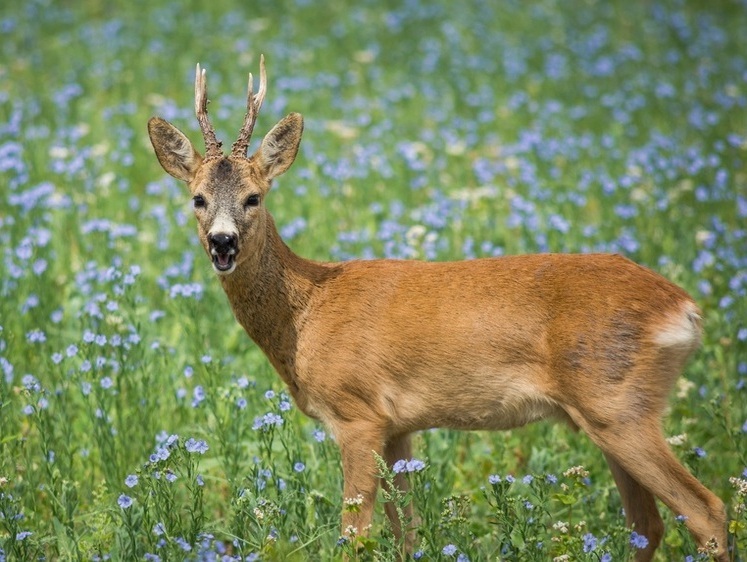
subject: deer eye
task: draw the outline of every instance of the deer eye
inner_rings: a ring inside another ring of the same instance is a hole
[[[260,196],[257,194],[253,194],[248,197],[245,202],[245,207],[255,207],[259,205],[260,203]]]
[[[195,208],[203,208],[206,206],[206,202],[203,196],[198,195],[193,197],[193,204]]]

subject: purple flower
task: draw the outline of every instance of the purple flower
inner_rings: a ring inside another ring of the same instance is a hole
[[[406,472],[417,472],[421,471],[425,468],[425,464],[423,461],[416,459],[412,459],[406,463]]]
[[[645,549],[648,545],[648,540],[645,536],[641,535],[634,531],[630,535],[630,543],[634,548],[639,549]]]
[[[252,429],[257,430],[269,431],[271,429],[276,426],[279,427],[283,425],[284,421],[282,417],[274,413],[270,412],[262,416],[256,417],[253,424]]]
[[[192,407],[195,408],[199,406],[201,402],[205,399],[205,393],[203,388],[200,384],[194,388],[193,393]]]
[[[598,542],[596,537],[592,533],[587,533],[582,537],[584,542],[583,547],[583,552],[587,553],[591,552],[595,550]]]
[[[392,467],[392,471],[396,474],[404,472],[407,473],[418,472],[424,469],[426,465],[423,461],[416,459],[408,460],[401,459],[396,461]]]
[[[189,438],[185,443],[185,447],[187,451],[191,453],[195,453],[204,454],[209,448],[207,444],[204,440],[196,440],[193,438]]]
[[[491,485],[495,485],[500,483],[501,482],[501,478],[498,474],[493,474],[488,477],[488,480]]]

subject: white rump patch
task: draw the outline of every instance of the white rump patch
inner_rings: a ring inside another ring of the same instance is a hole
[[[664,347],[674,347],[678,346],[693,347],[697,346],[699,342],[701,333],[700,325],[701,317],[699,312],[693,303],[687,302],[679,312],[672,314],[654,335],[654,341],[658,344]]]

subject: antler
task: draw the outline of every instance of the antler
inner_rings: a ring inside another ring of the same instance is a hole
[[[260,55],[260,84],[256,97],[253,92],[253,78],[250,72],[248,82],[247,111],[245,115],[245,119],[236,141],[232,146],[231,156],[236,157],[246,157],[248,147],[255,123],[266,93],[267,81],[264,60],[264,56]]]
[[[221,149],[222,143],[217,140],[214,129],[209,120],[207,112],[207,106],[208,100],[207,96],[206,71],[200,68],[199,62],[196,66],[195,87],[195,113],[201,129],[205,143],[206,149],[205,159],[222,157],[223,153]]]

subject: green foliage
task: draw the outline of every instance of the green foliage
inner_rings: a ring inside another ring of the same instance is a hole
[[[268,195],[268,204],[287,242],[301,255],[320,260],[383,257],[447,260],[541,251],[618,251],[660,272],[694,294],[705,317],[705,343],[675,388],[664,429],[678,458],[728,505],[735,560],[747,547],[745,508],[747,387],[747,13],[743,1],[604,2],[589,0],[519,2],[373,1],[324,5],[306,0],[182,2],[9,0],[0,5],[0,525],[0,558],[11,560],[197,560],[214,556],[248,560],[391,559],[403,551],[379,509],[371,535],[340,541],[341,473],[334,439],[296,411],[266,359],[237,326],[196,237],[186,189],[162,172],[152,152],[144,126],[157,113],[198,140],[190,80],[196,61],[210,72],[211,116],[224,143],[232,142],[243,112],[246,76],[266,54],[270,90],[256,129],[258,135],[291,110],[305,114],[306,128],[299,158]],[[544,423],[505,432],[426,431],[414,438],[414,451],[427,463],[404,465],[411,491],[382,490],[416,532],[416,558],[431,560],[626,560],[636,550],[603,456],[585,437],[561,425]],[[663,509],[667,531],[658,561],[700,557],[683,523]],[[411,503],[417,515],[411,522],[403,514]]]

